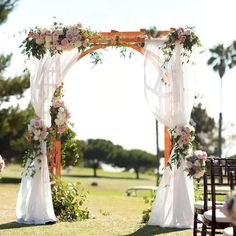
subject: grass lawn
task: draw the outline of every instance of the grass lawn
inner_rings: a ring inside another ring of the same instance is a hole
[[[3,178],[0,183],[0,236],[10,235],[25,236],[43,235],[56,236],[87,236],[94,235],[98,236],[139,235],[147,236],[158,235],[176,235],[188,236],[192,235],[192,230],[163,229],[158,227],[147,226],[141,223],[142,211],[147,208],[143,200],[143,195],[148,195],[151,193],[145,191],[138,193],[138,197],[128,197],[124,194],[127,187],[139,185],[155,185],[155,180],[154,176],[140,174],[140,180],[134,179],[135,175],[127,172],[123,173],[111,173],[98,170],[98,178],[91,177],[92,169],[85,169],[75,168],[69,173],[63,172],[63,180],[71,182],[80,182],[82,187],[89,191],[89,193],[86,205],[94,217],[93,219],[71,223],[57,223],[52,225],[34,226],[23,225],[15,223],[15,211],[16,199],[19,187],[19,183],[21,172],[19,166],[10,166],[4,169]],[[98,186],[91,186],[95,181]]]

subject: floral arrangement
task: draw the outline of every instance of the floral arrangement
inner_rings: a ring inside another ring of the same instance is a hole
[[[28,36],[22,43],[23,44],[19,47],[23,47],[23,53],[27,55],[28,57],[32,56],[41,59],[45,55],[48,50],[52,56],[53,54],[61,53],[65,50],[70,50],[74,48],[78,48],[78,51],[83,51],[87,47],[92,45],[91,39],[95,37],[101,38],[100,34],[96,32],[93,32],[89,29],[84,29],[81,24],[77,24],[68,26],[64,26],[64,25],[60,23],[54,22],[53,26],[50,29],[37,27],[29,31]]]
[[[0,176],[1,178],[1,174],[5,166],[5,162],[0,154]]]
[[[207,159],[207,153],[203,151],[199,150],[196,150],[193,155],[187,156],[186,159],[186,166],[185,171],[189,172],[188,173],[188,176],[196,178],[200,178],[204,175],[205,171],[205,162]]]
[[[224,205],[222,209],[222,212],[229,218],[232,223],[232,224],[236,226],[236,193],[235,191],[231,194],[226,196]]]
[[[54,130],[52,131],[55,136],[58,134],[60,135],[61,134],[65,131],[68,126],[68,121],[71,116],[71,115],[64,103],[64,101],[60,98],[64,95],[62,95],[62,91],[63,85],[62,85],[58,87],[55,92],[52,100],[52,104],[50,108],[51,120],[51,128]]]
[[[30,123],[28,126],[28,131],[26,137],[26,138],[29,142],[29,150],[25,153],[24,160],[24,164],[25,164],[29,161],[28,165],[27,166],[26,175],[28,175],[29,174],[32,178],[36,172],[35,166],[33,160],[37,159],[39,163],[41,161],[40,157],[42,153],[41,149],[41,145],[42,143],[47,141],[48,136],[49,132],[48,128],[44,125],[43,121],[38,116],[30,121]]]
[[[28,126],[28,130],[27,137],[26,137],[29,142],[36,144],[40,144],[44,141],[46,140],[48,133],[47,127],[45,127],[41,118],[37,117],[33,119],[32,119],[29,125]]]
[[[182,160],[184,160],[186,156],[190,154],[190,152],[194,149],[195,145],[194,141],[195,139],[194,135],[195,133],[194,127],[190,125],[186,125],[182,127],[176,127],[169,130],[170,132],[171,137],[174,142],[173,152],[171,158],[168,163],[168,167],[169,165],[171,167],[172,164],[177,164],[177,168],[178,167],[180,166]]]
[[[182,56],[183,59],[186,59],[185,61],[183,60],[183,63],[188,63],[190,59],[191,54],[195,45],[199,47],[201,46],[201,44],[199,38],[195,33],[193,27],[189,27],[184,28],[180,27],[179,29],[171,28],[171,30],[167,37],[166,41],[164,43],[163,47],[161,48],[163,52],[165,59],[166,62],[169,61],[173,54],[176,44],[182,44],[183,47]]]

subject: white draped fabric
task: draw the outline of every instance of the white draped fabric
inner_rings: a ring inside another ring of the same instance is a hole
[[[177,44],[172,57],[169,62],[165,62],[162,51],[160,48],[163,43],[163,40],[158,40],[145,40],[145,82],[144,86],[146,99],[155,118],[163,124],[171,128],[178,126],[183,126],[189,124],[190,117],[193,104],[194,95],[193,91],[194,83],[194,77],[192,63],[182,64],[181,57],[181,47],[183,46]],[[184,165],[183,161],[179,169],[175,165],[171,171],[169,167],[166,168],[158,188],[148,224],[151,225],[158,225],[162,227],[171,227],[188,228],[193,226],[193,206],[194,200],[193,181],[188,177],[184,171]]]
[[[17,221],[18,223],[33,224],[43,224],[56,221],[56,217],[54,213],[51,192],[46,150],[46,142],[41,145],[42,151],[42,155],[36,158],[32,164],[35,166],[36,174],[32,177],[26,174],[28,168],[29,162],[26,164],[21,183],[17,200],[16,213]],[[71,67],[77,60],[80,54],[74,51],[54,56],[47,55],[42,60],[36,60],[34,67],[31,71],[30,90],[31,88],[31,101],[36,113],[43,121],[46,126],[50,127],[50,114],[49,112],[52,98],[56,88],[61,84],[66,74]]]

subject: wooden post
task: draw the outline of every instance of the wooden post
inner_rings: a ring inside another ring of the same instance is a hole
[[[171,142],[170,135],[168,129],[167,125],[166,127],[165,125],[164,132],[165,140],[164,147],[165,145],[164,154],[164,161],[165,167],[168,161],[170,156],[171,146]]]
[[[61,142],[60,140],[56,140],[56,176],[59,177],[61,176]]]

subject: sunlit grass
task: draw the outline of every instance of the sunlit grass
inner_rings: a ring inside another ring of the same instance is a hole
[[[63,179],[66,181],[75,182],[80,181],[81,187],[86,189],[90,192],[87,200],[86,205],[94,218],[85,221],[69,223],[57,223],[53,225],[33,226],[21,225],[15,223],[15,211],[16,201],[19,185],[12,180],[20,178],[21,174],[20,168],[16,166],[9,166],[4,170],[3,179],[10,179],[12,183],[0,183],[0,236],[10,235],[14,235],[18,236],[22,235],[27,236],[41,235],[50,236],[65,236],[70,235],[77,236],[95,236],[141,235],[145,236],[152,235],[174,235],[189,236],[193,234],[191,230],[164,229],[157,227],[147,226],[141,223],[142,211],[147,208],[143,200],[142,196],[151,194],[147,191],[139,192],[137,197],[129,197],[125,196],[125,191],[128,187],[138,185],[155,185],[155,176],[144,175],[140,175],[141,179],[136,181],[134,173],[111,173],[99,170],[98,174],[99,178],[92,177],[92,169],[87,169],[75,168],[69,173],[63,172]],[[95,181],[98,186],[91,186]]]

